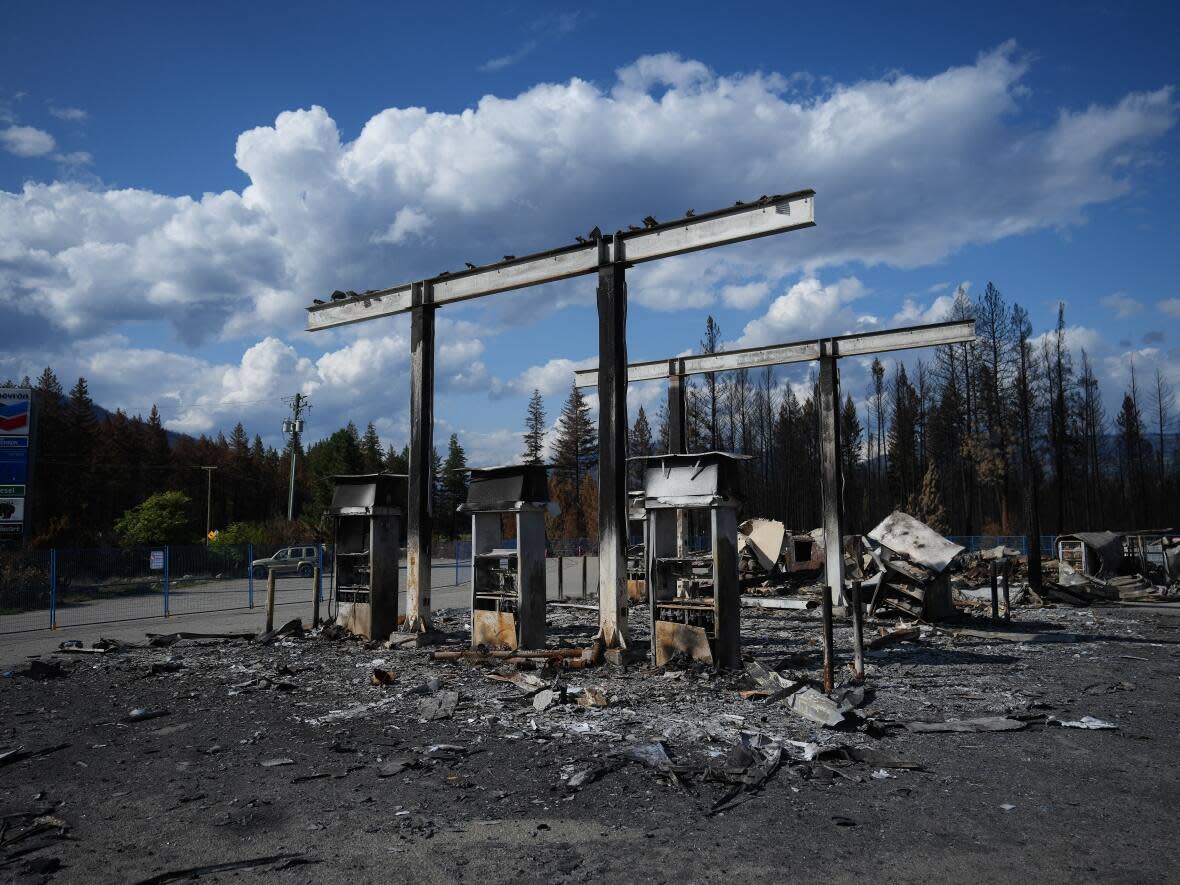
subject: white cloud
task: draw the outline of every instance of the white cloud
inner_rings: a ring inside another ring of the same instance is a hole
[[[523,431],[502,429],[490,431],[480,431],[460,427],[456,429],[467,456],[467,463],[471,466],[492,466],[510,463],[520,463],[523,459]],[[438,446],[443,452],[443,445]]]
[[[1174,123],[1177,111],[1169,89],[1129,95],[1115,104],[1063,112],[1047,125],[1019,118],[1027,60],[1008,44],[969,63],[928,77],[898,74],[801,95],[776,73],[718,75],[698,61],[666,55],[644,57],[621,69],[606,89],[580,79],[541,84],[513,97],[487,96],[459,114],[393,107],[371,117],[355,140],[345,142],[325,108],[290,111],[239,137],[235,159],[250,181],[243,191],[203,195],[198,199],[63,183],[28,185],[19,193],[0,193],[0,240],[10,252],[0,290],[17,291],[50,323],[74,335],[92,335],[130,318],[171,320],[188,341],[241,332],[240,318],[266,299],[270,317],[289,316],[293,325],[265,331],[291,334],[300,307],[335,288],[366,289],[553,245],[597,223],[605,229],[683,214],[688,204],[704,210],[769,191],[812,185],[819,191],[820,225],[808,231],[636,269],[630,284],[637,304],[669,310],[710,305],[726,289],[856,261],[908,267],[935,262],[966,245],[1082,221],[1084,209],[1126,192],[1136,167],[1131,161]],[[8,147],[49,152],[51,135],[11,126]]]
[[[906,298],[901,309],[893,317],[893,326],[927,324],[941,322],[947,319],[955,300],[954,296],[945,294],[936,297],[930,305],[924,307],[911,298]]]
[[[728,285],[722,291],[722,299],[728,306],[741,310],[748,310],[754,308],[764,300],[769,293],[771,287],[765,282],[755,282],[742,285]]]
[[[70,122],[84,122],[89,119],[89,113],[83,109],[72,107],[62,107],[51,105],[49,107],[49,113],[56,118],[62,120]]]
[[[1007,44],[966,64],[928,76],[898,74],[854,83],[813,85],[773,73],[717,74],[698,60],[651,55],[619,69],[613,82],[542,83],[515,96],[489,96],[455,114],[416,107],[389,108],[372,116],[355,139],[346,141],[324,107],[288,111],[238,137],[235,160],[249,183],[240,191],[176,196],[76,182],[28,183],[16,192],[0,192],[0,302],[27,348],[6,354],[4,365],[37,365],[83,341],[125,330],[128,322],[169,323],[189,347],[220,338],[247,349],[241,358],[193,364],[110,344],[108,367],[124,357],[146,375],[133,403],[170,392],[184,427],[211,427],[242,413],[221,400],[287,394],[302,385],[317,392],[321,421],[381,401],[385,435],[404,417],[407,358],[406,326],[396,320],[306,338],[303,307],[336,288],[363,290],[553,246],[597,224],[609,232],[651,215],[666,219],[796,187],[816,187],[820,222],[815,229],[635,268],[628,280],[634,305],[661,310],[709,307],[718,301],[750,311],[770,300],[763,317],[745,326],[742,344],[838,333],[878,322],[858,301],[865,289],[854,276],[822,285],[821,271],[854,262],[910,267],[937,262],[964,247],[1030,231],[1082,223],[1086,209],[1123,194],[1134,184],[1138,163],[1177,118],[1171,89],[1129,95],[1112,104],[1065,111],[1047,122],[1022,115],[1028,60]],[[489,380],[480,335],[439,336],[439,389],[490,389],[505,396],[566,389],[575,361],[552,361],[505,382]],[[485,313],[503,326],[533,321],[552,309],[593,299],[593,284],[581,280],[493,301]],[[0,144],[27,155],[55,153],[52,135],[29,127],[0,129]],[[123,391],[113,371],[103,370],[101,384]],[[1159,309],[1180,315],[1180,299],[1169,299]],[[217,393],[201,397],[211,377]]]
[[[429,216],[419,208],[407,205],[398,211],[393,222],[385,233],[375,238],[373,242],[382,243],[399,244],[411,237],[420,237],[431,226],[432,222]]]
[[[856,277],[847,277],[825,286],[815,276],[808,276],[791,286],[786,292],[773,300],[764,316],[747,324],[735,346],[745,347],[807,339],[843,332],[856,323],[856,316],[849,307],[852,302],[866,295],[868,291]]]
[[[1170,298],[1157,302],[1158,309],[1170,316],[1180,318],[1180,298]]]
[[[1144,305],[1135,299],[1128,296],[1121,292],[1117,292],[1099,299],[1101,304],[1115,312],[1118,318],[1127,318],[1140,312]]]
[[[93,161],[92,155],[86,151],[73,151],[75,152],[60,153],[54,154],[54,160],[66,166],[77,166],[90,165]]]
[[[1091,327],[1079,326],[1066,326],[1064,330],[1065,345],[1080,365],[1080,354],[1083,349],[1092,357],[1101,356],[1107,352],[1109,336]],[[1055,332],[1048,330],[1031,338],[1030,342],[1034,348],[1039,349],[1047,345],[1051,345]]]
[[[7,151],[17,156],[29,158],[44,155],[54,150],[56,143],[52,135],[42,130],[28,126],[18,126],[14,125],[0,131],[0,142]]]
[[[552,359],[541,365],[529,367],[514,379],[505,382],[497,380],[493,382],[492,397],[512,396],[529,396],[534,389],[539,390],[543,397],[567,392],[574,381],[575,370],[597,366],[597,356],[577,360],[562,358]]]
[[[562,37],[576,29],[582,20],[589,17],[585,12],[575,10],[553,15],[543,15],[531,22],[530,29],[537,36],[526,40],[512,52],[492,58],[480,65],[478,69],[482,72],[497,72],[518,63],[531,54],[546,42]]]
[[[495,72],[514,65],[535,51],[539,44],[537,40],[528,40],[514,51],[510,53],[492,58],[479,66],[480,72]]]

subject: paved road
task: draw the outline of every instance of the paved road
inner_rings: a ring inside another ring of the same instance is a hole
[[[162,617],[162,596],[131,596],[101,599],[77,605],[58,605],[56,630],[49,630],[47,610],[0,616],[0,666],[6,669],[24,660],[27,656],[47,653],[69,638],[89,643],[104,638],[141,642],[146,632],[237,632],[260,631],[264,626],[266,581],[254,581],[254,608],[248,608],[249,581],[243,579],[202,584],[186,588],[182,583],[170,591],[170,616]],[[432,608],[437,609],[469,606],[469,568],[461,564],[459,571],[460,583],[456,584],[454,561],[435,561],[432,570]],[[276,581],[276,623],[298,616],[310,621],[312,613],[312,580],[293,577]],[[570,558],[563,561],[565,597],[575,599],[581,595],[581,561]],[[549,598],[557,598],[557,560],[547,560],[547,588]],[[587,581],[592,595],[597,584],[597,558],[587,559]],[[399,581],[399,611],[405,611],[405,569],[403,564]],[[330,575],[323,586],[326,597],[330,591]]]

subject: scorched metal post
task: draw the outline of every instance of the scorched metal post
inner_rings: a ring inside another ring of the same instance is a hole
[[[429,283],[412,284],[410,435],[408,467],[409,481],[407,523],[407,579],[405,632],[424,632],[429,629],[431,600],[431,491],[433,472],[433,422],[435,307],[432,302],[433,290]]]
[[[606,240],[599,239],[599,280],[597,292],[597,306],[599,322],[599,356],[598,379],[599,403],[599,579],[600,637],[607,648],[627,648],[626,550],[627,514],[626,486],[627,392],[626,322],[627,298],[624,255],[620,235],[615,236],[613,253]]]
[[[839,382],[834,340],[826,339],[820,342],[819,377],[821,443],[823,519],[825,558],[825,582],[830,587],[833,604],[844,604],[842,487],[839,424]]]

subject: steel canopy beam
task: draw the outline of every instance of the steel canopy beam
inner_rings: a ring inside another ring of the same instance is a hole
[[[821,348],[830,341],[830,355],[837,358],[975,341],[975,325],[973,320],[941,323],[762,347],[634,363],[628,366],[628,382],[666,379],[670,374],[687,375],[814,361],[824,355]],[[575,383],[578,388],[593,387],[597,382],[597,368],[587,368],[575,372]]]
[[[778,195],[641,229],[602,237],[609,262],[624,262],[631,265],[808,227],[815,226],[814,190],[805,190],[790,194]],[[597,272],[601,263],[598,241],[593,240],[459,272],[442,274],[425,281],[424,290],[431,293],[431,303],[437,306]],[[411,286],[407,284],[308,307],[308,331],[314,331],[406,312],[412,308]]]

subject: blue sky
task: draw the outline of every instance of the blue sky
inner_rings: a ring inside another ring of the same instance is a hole
[[[405,441],[407,323],[393,319],[314,337],[302,332],[302,307],[334,288],[369,288],[560,244],[585,231],[714,208],[764,193],[815,187],[819,226],[811,230],[638,269],[631,275],[630,353],[653,359],[693,348],[710,313],[730,344],[766,343],[935,319],[958,284],[978,292],[989,279],[1030,310],[1038,333],[1052,325],[1057,301],[1066,301],[1071,343],[1094,358],[1108,400],[1122,390],[1131,358],[1148,372],[1158,365],[1180,390],[1178,229],[1176,12],[1168,4],[1010,4],[963,11],[944,4],[518,4],[492,5],[5,3],[0,3],[0,305],[8,331],[0,376],[34,374],[49,362],[68,380],[85,373],[99,402],[141,412],[157,401],[171,427],[195,433],[228,429],[238,420],[276,442],[284,396],[299,388],[312,395],[311,436],[373,418],[388,442]],[[527,391],[539,385],[554,419],[575,366],[594,362],[593,282],[580,280],[446,310],[439,331],[439,435],[458,430],[476,460],[498,461],[517,453]],[[864,395],[863,366],[845,366],[844,389]],[[633,404],[656,405],[659,389],[634,389]]]

